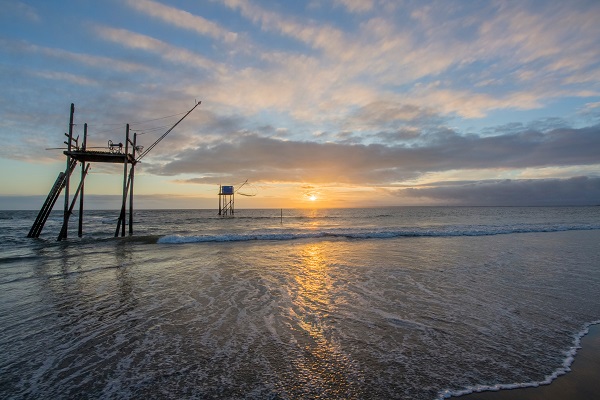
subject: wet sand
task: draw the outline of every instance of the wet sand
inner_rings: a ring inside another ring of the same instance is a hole
[[[557,378],[551,384],[532,388],[526,388],[476,393],[459,397],[462,400],[552,400],[591,399],[600,398],[600,324],[589,327],[589,333],[581,339],[582,348],[578,350],[573,363],[570,372]]]

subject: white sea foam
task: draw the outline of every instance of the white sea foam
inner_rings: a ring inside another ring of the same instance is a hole
[[[484,236],[519,233],[542,233],[581,230],[600,230],[600,225],[586,224],[575,224],[571,225],[554,225],[492,226],[445,226],[434,229],[420,228],[396,229],[392,228],[376,229],[361,228],[355,229],[344,228],[313,231],[303,229],[283,231],[277,229],[273,230],[251,231],[246,233],[212,234],[195,235],[191,234],[176,234],[163,236],[158,239],[158,243],[165,244],[177,244],[211,242],[227,242],[269,240],[278,241],[311,238],[336,238],[359,239],[381,239],[405,237],[446,237],[469,236]]]
[[[542,385],[548,385],[557,378],[571,371],[571,366],[575,358],[577,352],[581,347],[581,340],[589,331],[590,326],[600,324],[600,320],[596,320],[585,324],[581,331],[574,335],[573,339],[573,343],[564,353],[564,359],[562,365],[553,372],[540,381],[531,382],[509,383],[502,383],[491,385],[479,385],[470,387],[460,390],[454,390],[446,389],[439,392],[436,399],[445,399],[453,397],[458,397],[474,393],[490,391],[509,390],[514,389],[538,387]]]

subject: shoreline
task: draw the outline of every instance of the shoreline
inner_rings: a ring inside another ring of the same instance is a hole
[[[580,338],[576,354],[571,355],[574,359],[566,373],[558,376],[548,384],[542,384],[536,387],[529,387],[483,391],[448,397],[452,399],[478,400],[561,400],[594,398],[600,391],[600,325],[597,321],[587,327],[588,332],[583,334]]]

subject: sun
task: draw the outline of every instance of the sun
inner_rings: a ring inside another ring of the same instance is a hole
[[[308,199],[308,200],[312,201],[316,201],[317,200],[317,196],[313,194],[309,196]]]

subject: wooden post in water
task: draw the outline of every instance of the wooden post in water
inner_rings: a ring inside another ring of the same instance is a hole
[[[221,197],[222,189],[222,185],[219,185],[219,194],[218,199],[219,197],[219,202],[218,215],[221,216],[222,214],[222,195]]]
[[[125,237],[125,222],[126,220],[125,213],[127,202],[127,179],[128,161],[127,157],[129,145],[129,130],[130,128],[128,123],[126,126],[125,155],[124,170],[123,205],[122,231],[121,236]]]
[[[68,172],[70,167],[71,157],[67,155],[66,168],[67,173],[65,187],[65,196],[63,220],[64,234],[59,237],[60,239],[67,238],[68,234],[69,203],[69,189],[70,175]],[[68,151],[70,152],[72,148],[73,127],[74,115],[74,103],[71,103],[70,111],[69,130],[67,144]]]
[[[122,203],[121,214],[120,212],[119,220],[115,234],[115,238],[119,236],[119,230],[121,230],[121,236],[125,236],[125,225],[126,217],[125,219],[126,211],[127,193],[128,189],[127,180],[127,176],[128,158],[127,158],[129,142],[129,133],[130,127],[127,123],[126,128],[125,152],[124,163],[123,188]]]
[[[133,235],[133,200],[134,176],[135,166],[136,162],[135,161],[136,152],[137,132],[135,132],[133,137],[132,150],[132,156],[133,160],[132,165],[130,169],[130,191],[129,196],[130,194],[129,207],[129,235]]]
[[[67,221],[69,219],[68,218],[71,214],[77,200],[77,196],[78,196],[82,188],[84,183],[85,177],[87,174],[90,164],[88,164],[82,174],[82,178],[76,191],[74,195],[73,200],[70,206],[67,211],[68,213]],[[67,235],[66,231],[68,227],[65,223],[63,226],[59,235],[57,238],[58,242],[67,237]]]
[[[84,199],[84,181],[86,173],[86,162],[82,160],[81,165],[81,182],[80,199],[79,212],[78,237],[82,238],[83,234],[83,221]],[[86,151],[87,133],[87,122],[84,125],[84,133],[82,145],[82,151]]]

